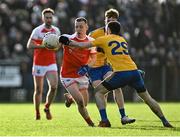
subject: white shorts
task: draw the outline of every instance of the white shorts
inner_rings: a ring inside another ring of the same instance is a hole
[[[86,88],[87,89],[89,85],[89,81],[87,77],[85,76],[84,76],[77,78],[64,78],[60,76],[61,81],[62,85],[66,88],[73,84],[73,83],[77,83],[79,87],[79,89],[83,89]]]
[[[32,75],[35,76],[45,76],[47,72],[53,71],[57,71],[58,69],[57,70],[57,65],[55,64],[50,64],[52,65],[45,66],[33,65],[32,70]]]

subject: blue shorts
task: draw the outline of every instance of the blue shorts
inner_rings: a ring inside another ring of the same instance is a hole
[[[102,83],[105,88],[110,91],[111,90],[112,90],[123,87],[127,85],[135,89],[136,89],[137,92],[145,92],[146,90],[144,83],[144,81],[139,71],[138,70],[134,70],[132,71],[127,71],[115,72],[112,77],[108,80],[106,80],[103,82]]]
[[[92,82],[97,80],[101,80],[101,82],[104,78],[104,76],[107,72],[112,71],[111,67],[109,65],[105,65],[100,67],[95,68],[91,68],[88,73],[89,77]]]

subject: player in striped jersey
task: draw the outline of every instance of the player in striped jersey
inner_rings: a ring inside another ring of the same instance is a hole
[[[48,8],[42,11],[42,19],[44,23],[33,30],[31,35],[28,41],[27,46],[28,49],[34,49],[33,66],[32,71],[34,83],[34,92],[33,101],[35,106],[36,116],[36,120],[40,120],[40,110],[39,110],[42,97],[44,81],[45,76],[46,78],[49,86],[49,90],[46,97],[46,101],[44,111],[48,120],[52,119],[52,116],[50,112],[50,106],[56,94],[57,87],[58,83],[58,77],[56,61],[56,56],[55,51],[46,49],[42,43],[42,41],[44,37],[47,32],[54,33],[60,36],[60,32],[58,28],[52,25],[52,21],[54,12],[52,9]]]

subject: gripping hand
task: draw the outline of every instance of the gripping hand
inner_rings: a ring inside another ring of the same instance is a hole
[[[61,35],[59,38],[59,42],[65,45],[69,45],[69,44],[71,41],[68,37]]]

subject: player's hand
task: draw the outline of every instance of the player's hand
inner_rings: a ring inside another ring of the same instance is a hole
[[[69,44],[71,41],[68,37],[61,35],[59,38],[59,42],[65,45],[69,45]]]
[[[54,49],[55,47],[49,44],[45,43],[44,46],[48,49]]]
[[[83,67],[82,65],[78,71],[78,75],[83,76],[87,74],[88,74],[88,73],[90,69],[91,68],[87,65],[84,65]]]

